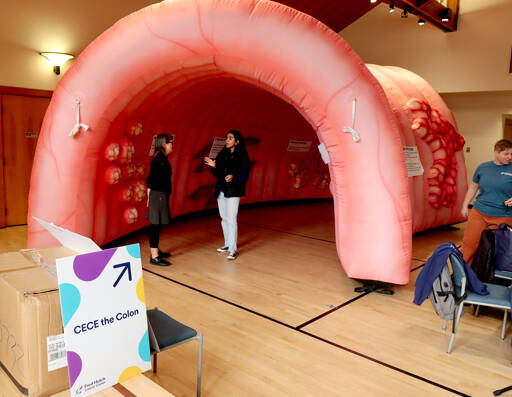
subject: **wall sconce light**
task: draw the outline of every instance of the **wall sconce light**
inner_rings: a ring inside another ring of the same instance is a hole
[[[425,20],[424,20],[420,18],[419,20],[418,18],[418,25],[421,26],[425,25]]]
[[[377,0],[370,0],[370,4],[371,2],[372,4],[377,2]]]
[[[63,53],[51,52],[43,52],[39,54],[41,55],[47,59],[49,64],[53,66],[53,70],[56,75],[60,75],[60,69],[66,62],[75,57],[72,55]]]
[[[395,10],[395,6],[393,2],[391,2],[389,6],[389,13],[393,13]]]
[[[450,20],[452,12],[450,8],[444,8],[441,12],[440,17],[441,15],[441,21],[443,22],[447,22]]]

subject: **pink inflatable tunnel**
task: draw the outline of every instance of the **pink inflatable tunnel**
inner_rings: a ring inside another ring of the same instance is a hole
[[[466,173],[452,116],[429,85],[407,71],[372,66],[370,71],[341,37],[311,17],[275,2],[260,0],[172,0],[152,5],[120,20],[84,50],[56,88],[41,131],[34,162],[29,201],[29,247],[53,246],[57,242],[32,219],[33,215],[94,239],[100,245],[147,225],[145,187],[153,135],[162,131],[175,134],[175,150],[171,158],[174,171],[171,212],[177,215],[216,206],[212,198],[214,179],[201,164],[201,158],[208,154],[214,138],[224,136],[225,131],[235,128],[244,133],[253,165],[244,203],[277,200],[334,196],[336,244],[341,263],[350,277],[406,284],[410,276],[412,232],[456,220]],[[403,146],[417,146],[425,174],[408,178]],[[325,146],[331,162],[325,167],[315,147],[319,142]]]

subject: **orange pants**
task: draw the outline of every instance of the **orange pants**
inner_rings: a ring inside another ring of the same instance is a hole
[[[494,224],[498,225],[502,223],[506,223],[512,226],[512,217],[496,217],[486,216],[474,208],[472,208],[469,213],[467,226],[464,234],[462,246],[460,250],[463,254],[464,259],[470,264],[472,264],[473,256],[478,246],[481,235],[484,230],[488,228],[495,228],[498,226],[489,226],[489,224]]]

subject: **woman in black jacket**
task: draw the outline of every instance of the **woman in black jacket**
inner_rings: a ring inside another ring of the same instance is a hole
[[[229,252],[228,259],[236,259],[237,255],[237,216],[240,198],[245,196],[245,186],[249,176],[249,168],[250,164],[248,155],[241,132],[237,130],[231,130],[226,133],[226,140],[224,148],[220,151],[215,160],[208,157],[204,158],[205,163],[211,167],[211,171],[217,178],[215,190],[215,194],[217,198],[222,227],[224,238],[224,245],[216,250],[219,252]]]
[[[148,210],[146,218],[151,222],[148,230],[151,256],[150,263],[155,265],[164,266],[169,266],[170,262],[164,259],[172,255],[169,253],[163,252],[158,248],[160,233],[164,225],[170,224],[169,200],[172,189],[172,183],[171,179],[172,173],[172,169],[167,156],[172,152],[173,146],[173,137],[169,134],[160,134],[156,136],[155,145],[155,152],[150,167],[150,171],[146,181],[147,185],[148,201]]]

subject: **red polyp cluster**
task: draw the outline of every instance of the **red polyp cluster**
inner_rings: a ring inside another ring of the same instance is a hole
[[[427,102],[415,98],[410,100],[407,105],[415,117],[410,128],[430,147],[433,157],[433,163],[429,170],[427,179],[429,187],[428,196],[428,202],[432,207],[437,209],[443,207],[450,208],[454,206],[456,199],[456,181],[457,173],[455,153],[463,148],[465,142],[462,136],[458,134],[455,128],[450,122],[445,119],[437,109],[433,109]]]
[[[146,196],[146,186],[144,180],[146,171],[146,167],[142,153],[136,153],[136,146],[135,142],[137,137],[142,134],[144,130],[142,122],[138,120],[131,120],[122,130],[123,136],[109,142],[104,149],[104,157],[107,163],[105,166],[105,181],[109,187],[108,190],[108,197],[112,200],[117,201],[121,206],[117,204],[111,204],[122,212],[122,219],[124,223],[130,225],[139,221],[139,212],[143,211],[144,199]],[[139,210],[136,206],[140,206]]]

